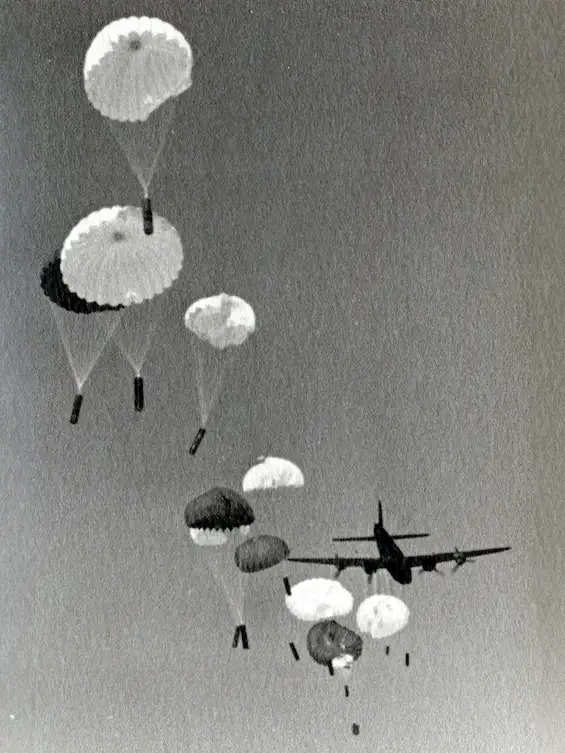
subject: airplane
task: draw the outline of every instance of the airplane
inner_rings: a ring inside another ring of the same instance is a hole
[[[404,555],[394,540],[427,537],[428,533],[390,535],[384,527],[383,521],[382,502],[378,502],[379,517],[378,522],[374,524],[373,536],[333,538],[333,541],[371,541],[375,543],[380,557],[340,557],[336,554],[333,558],[288,558],[288,561],[315,564],[333,565],[336,569],[335,578],[339,578],[341,572],[347,568],[360,568],[364,570],[370,584],[375,573],[381,569],[386,569],[397,583],[406,585],[412,582],[412,568],[421,567],[420,573],[433,572],[444,575],[437,567],[438,563],[455,561],[454,572],[467,562],[472,562],[475,557],[507,551],[512,547],[503,547],[487,549],[459,551],[456,547],[453,552],[427,554],[411,556]]]

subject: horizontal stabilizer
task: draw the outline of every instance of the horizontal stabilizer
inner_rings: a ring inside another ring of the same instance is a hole
[[[344,541],[375,541],[375,537],[373,536],[365,536],[363,537],[347,537],[333,538],[333,541],[339,542],[339,541],[343,542]]]
[[[429,533],[423,533],[419,534],[411,534],[393,535],[390,537],[396,540],[399,539],[409,539],[416,538],[429,537]]]

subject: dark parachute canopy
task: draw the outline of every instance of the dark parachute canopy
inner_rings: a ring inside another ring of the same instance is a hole
[[[290,551],[288,546],[285,541],[275,536],[269,535],[258,535],[245,541],[238,546],[235,553],[235,561],[238,568],[242,571],[248,573],[252,573],[261,571],[277,565],[288,557]]]
[[[185,521],[187,526],[192,529],[210,529],[231,530],[245,526],[250,526],[255,520],[254,512],[248,502],[236,492],[228,488],[216,487],[200,495],[188,503],[185,510]]]
[[[81,298],[70,290],[64,283],[61,271],[59,256],[57,257],[43,268],[41,275],[41,287],[45,295],[55,304],[66,311],[77,314],[87,314],[98,313],[106,311],[115,311],[123,308],[123,306],[100,305],[94,302],[89,302]]]
[[[314,661],[325,666],[331,665],[334,660],[345,655],[351,655],[355,661],[361,656],[363,642],[361,637],[355,632],[333,620],[325,620],[314,624],[307,633],[307,647],[310,655]]]

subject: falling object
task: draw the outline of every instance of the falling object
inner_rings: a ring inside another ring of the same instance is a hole
[[[153,217],[151,201],[150,197],[144,197],[142,204],[143,221],[144,233],[147,235],[151,235],[153,232]]]
[[[387,657],[390,653],[390,646],[386,646],[385,651],[385,655],[387,655]]]
[[[195,455],[202,440],[206,432],[206,431],[202,426],[198,431],[189,450],[189,455]]]
[[[410,663],[410,654],[408,653],[406,653],[405,658],[405,665],[408,667]]]
[[[239,643],[239,639],[241,636],[242,647],[244,650],[248,650],[249,646],[247,633],[245,625],[240,625],[236,627],[232,643],[232,648],[237,648]]]
[[[298,652],[294,643],[295,642],[290,642],[289,645],[294,658],[297,661],[301,660],[300,659]]]
[[[284,584],[286,593],[289,596],[291,596],[291,588],[289,578],[285,576],[283,579]]]
[[[144,405],[144,387],[143,378],[137,375],[134,379],[134,402],[135,410],[139,412],[143,411]]]
[[[240,633],[242,642],[242,646],[244,650],[248,650],[249,648],[248,638],[247,634],[246,627],[245,625],[241,625],[240,628]]]
[[[359,725],[357,723],[353,723],[352,725],[352,729],[353,735],[359,735],[360,729]]]
[[[79,419],[80,412],[83,399],[83,395],[79,393],[75,396],[71,415],[70,420],[70,424],[77,424]]]

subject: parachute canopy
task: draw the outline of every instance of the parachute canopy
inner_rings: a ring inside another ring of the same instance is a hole
[[[201,340],[205,341],[215,348],[222,350],[228,347],[242,345],[255,330],[255,314],[251,306],[241,298],[223,292],[218,295],[198,300],[189,307],[184,318],[185,326]]]
[[[152,298],[169,287],[179,275],[183,261],[183,251],[178,231],[164,218],[154,214],[154,233],[148,236],[143,232],[140,209],[130,206],[115,206],[96,211],[81,220],[73,229],[65,241],[61,254],[61,270],[64,283],[81,298],[100,305],[125,306]]]
[[[235,553],[235,559],[237,567],[242,571],[248,573],[254,573],[275,566],[287,558],[290,552],[288,546],[285,541],[275,536],[269,535],[260,535],[251,538],[238,546]]]
[[[345,673],[348,672],[352,669],[355,658],[350,654],[344,654],[332,660],[331,664],[334,669],[341,671]]]
[[[361,656],[363,642],[361,636],[333,620],[319,621],[311,627],[307,635],[307,646],[309,654],[315,662],[324,665],[333,665],[336,660],[343,659],[338,665],[356,660]],[[343,661],[344,656],[352,658]]]
[[[228,540],[228,537],[224,531],[215,529],[211,530],[206,530],[195,528],[190,528],[190,535],[192,540],[196,545],[203,546],[220,546],[226,544]]]
[[[281,487],[300,487],[304,485],[304,478],[300,468],[290,461],[282,458],[263,456],[257,458],[259,462],[248,470],[243,479],[242,486],[244,492],[255,490],[260,490],[273,489]]]
[[[383,594],[378,594],[367,598],[359,605],[356,617],[357,624],[361,632],[368,633],[375,639],[381,639],[395,634],[403,629],[408,624],[410,612],[405,603],[394,596]]]
[[[59,257],[57,256],[54,260],[46,265],[43,269],[41,275],[41,288],[50,301],[68,312],[76,314],[89,314],[115,310],[123,308],[122,306],[114,307],[107,305],[101,306],[94,302],[89,302],[81,298],[70,290],[65,284],[62,277]]]
[[[140,17],[130,17],[114,21],[103,28],[94,38],[86,54],[84,64],[84,85],[87,96],[93,106],[105,116],[118,121],[143,121],[165,101],[186,91],[192,84],[191,76],[193,60],[191,47],[183,35],[170,24],[156,18]]]
[[[200,495],[187,504],[185,511],[185,523],[191,529],[229,531],[239,528],[250,526],[254,521],[255,517],[252,508],[245,499],[236,492],[228,488],[215,487]]]
[[[347,615],[352,610],[354,601],[352,594],[348,591],[337,581],[320,578],[315,578],[300,582],[292,587],[290,595],[285,597],[286,604],[291,613],[298,619],[305,621],[313,621],[328,618]]]

